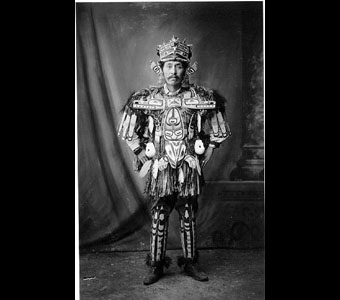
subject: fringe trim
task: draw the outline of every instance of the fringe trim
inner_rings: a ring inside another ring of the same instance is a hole
[[[157,199],[171,195],[177,193],[182,197],[191,197],[196,196],[200,194],[200,188],[203,182],[196,169],[191,169],[185,161],[181,166],[183,173],[184,177],[184,181],[182,184],[178,182],[179,171],[178,169],[174,169],[169,166],[164,170],[158,172],[156,179],[152,175],[150,171],[147,177],[146,184],[144,192],[150,195],[152,198]],[[151,166],[150,170],[153,168]]]
[[[151,255],[152,254],[148,253],[145,259],[145,264],[149,267],[157,267],[164,266],[168,269],[172,262],[172,260],[169,256],[165,256],[165,259],[160,261],[152,261],[151,259]]]
[[[180,267],[189,263],[196,264],[198,262],[199,258],[199,252],[197,251],[196,250],[194,258],[186,258],[183,256],[177,256],[177,265]]]

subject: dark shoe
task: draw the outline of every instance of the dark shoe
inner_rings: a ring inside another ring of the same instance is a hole
[[[145,277],[143,281],[144,285],[148,285],[152,284],[156,282],[162,277],[163,273],[163,265],[158,265],[156,266],[151,266],[149,270],[149,272]]]
[[[171,263],[171,258],[167,256],[162,260],[160,261],[153,261],[152,262],[150,253],[148,253],[145,259],[146,264],[149,268],[149,272],[144,278],[143,283],[146,285],[152,284],[158,281],[163,275],[163,267],[169,268],[169,267]]]
[[[208,281],[208,277],[203,271],[199,270],[197,265],[191,262],[187,262],[184,267],[184,271],[187,275],[192,277],[196,280],[201,281]]]

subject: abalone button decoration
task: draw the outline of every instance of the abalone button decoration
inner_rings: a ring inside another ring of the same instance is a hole
[[[150,158],[152,158],[156,153],[156,151],[153,143],[151,142],[150,142],[146,144],[145,155]]]
[[[195,153],[200,155],[204,153],[205,152],[205,148],[203,144],[202,140],[198,139],[195,141],[194,150],[195,148]]]

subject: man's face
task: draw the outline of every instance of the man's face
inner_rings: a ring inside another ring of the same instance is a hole
[[[179,86],[184,76],[185,70],[184,66],[183,66],[182,62],[174,61],[169,61],[164,63],[163,71],[165,80],[167,84],[167,85],[174,86]]]

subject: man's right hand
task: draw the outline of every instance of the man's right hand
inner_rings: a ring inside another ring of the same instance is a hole
[[[137,156],[140,161],[144,164],[148,159],[148,158],[145,153],[146,153],[145,150],[142,150]]]

